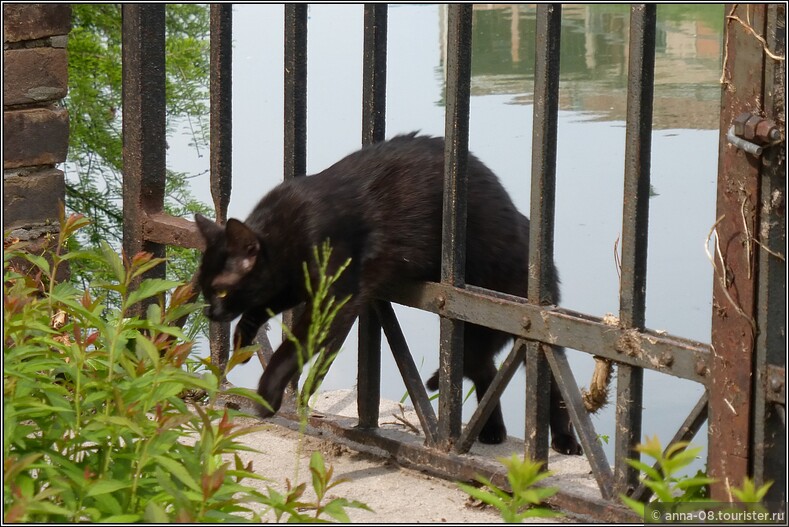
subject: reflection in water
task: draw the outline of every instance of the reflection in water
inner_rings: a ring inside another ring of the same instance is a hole
[[[653,128],[658,129],[680,128],[701,129],[717,129],[720,90],[718,80],[720,76],[723,5],[660,5],[658,9],[656,36],[655,92]],[[593,119],[612,121],[625,120],[629,29],[629,7],[622,5],[564,5],[562,11],[560,109],[588,113]],[[535,6],[520,4],[507,5],[485,4],[474,7],[472,47],[472,95],[511,94],[513,104],[531,104],[534,68]],[[440,10],[440,24],[445,24],[447,5]],[[441,39],[442,57],[446,54]]]
[[[712,5],[662,5],[658,7],[658,40],[651,181],[657,193],[650,201],[646,326],[688,338],[710,341],[712,272],[702,246],[714,219],[720,62],[723,7]],[[621,231],[625,101],[629,7],[617,5],[572,5],[563,7],[555,240],[555,257],[562,281],[561,306],[600,317],[619,311],[618,282],[612,249]],[[477,6],[474,12],[470,150],[498,175],[522,213],[529,212],[535,6]],[[282,180],[283,108],[282,5],[242,4],[234,6],[233,137],[234,180],[229,216],[245,218],[261,196]],[[362,5],[309,5],[307,172],[316,173],[360,146],[361,132]],[[398,4],[389,8],[386,137],[415,130],[440,136],[444,130],[443,65],[446,6]],[[668,441],[702,393],[700,385],[647,371],[645,377],[643,433]],[[423,379],[429,377],[438,365],[438,322],[434,315],[394,306]],[[519,371],[501,399],[510,435],[524,437],[524,374]],[[350,388],[356,383],[356,338],[353,332],[326,379],[324,389]],[[170,138],[169,163],[172,168],[198,174],[207,170],[208,158],[196,159],[186,136]],[[382,357],[382,397],[399,401],[405,389],[385,342]],[[587,353],[567,352],[579,385],[588,385],[594,363]],[[253,361],[231,372],[230,381],[254,389],[262,369]],[[592,418],[599,434],[614,438],[613,404]],[[211,202],[206,176],[193,179],[193,193],[207,204]],[[273,322],[269,334],[275,346],[279,340],[279,325]],[[473,398],[463,409],[467,420],[475,406]],[[612,461],[613,440],[603,446]],[[704,445],[704,431],[693,442]]]

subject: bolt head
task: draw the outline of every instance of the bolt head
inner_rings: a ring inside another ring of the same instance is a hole
[[[733,124],[735,129],[735,135],[742,137],[744,133],[745,127],[744,129],[745,124],[752,115],[750,112],[743,112],[734,120]]]
[[[742,137],[749,141],[753,140],[757,136],[756,130],[758,125],[762,120],[758,115],[752,115],[745,123],[744,127],[744,131]]]

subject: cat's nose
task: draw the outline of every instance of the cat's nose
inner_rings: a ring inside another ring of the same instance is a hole
[[[223,306],[209,306],[204,309],[204,313],[206,317],[215,322],[230,322],[237,316],[222,307]]]
[[[221,308],[221,306],[208,306],[204,309],[204,313],[206,317],[213,321],[220,322],[225,320],[227,315],[224,309]]]

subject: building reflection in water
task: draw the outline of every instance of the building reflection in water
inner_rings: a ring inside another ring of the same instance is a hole
[[[720,77],[724,5],[678,5],[658,6],[653,127],[657,129],[716,129],[719,124]],[[592,120],[619,121],[625,120],[629,24],[629,5],[563,5],[562,19],[560,109],[587,113]],[[512,104],[531,104],[534,68],[534,44],[536,6],[532,4],[479,4],[474,6],[472,49],[472,95],[512,94]],[[440,8],[440,76],[445,65],[446,4]]]

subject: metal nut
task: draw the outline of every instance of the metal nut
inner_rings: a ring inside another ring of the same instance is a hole
[[[752,114],[748,112],[744,112],[739,115],[733,122],[735,136],[744,137],[745,129],[745,124],[752,115]]]
[[[763,118],[757,125],[755,130],[756,138],[764,142],[773,142],[780,139],[780,131],[774,122]]]
[[[662,367],[670,367],[672,366],[674,362],[674,358],[672,354],[667,351],[663,353],[659,359],[659,362]]]
[[[437,304],[439,309],[443,309],[444,308],[446,303],[446,299],[443,295],[439,295],[436,299],[437,300]]]
[[[761,117],[755,115],[751,115],[745,123],[744,126],[744,131],[742,137],[747,140],[752,141],[756,136],[756,129],[758,124],[762,121]]]

